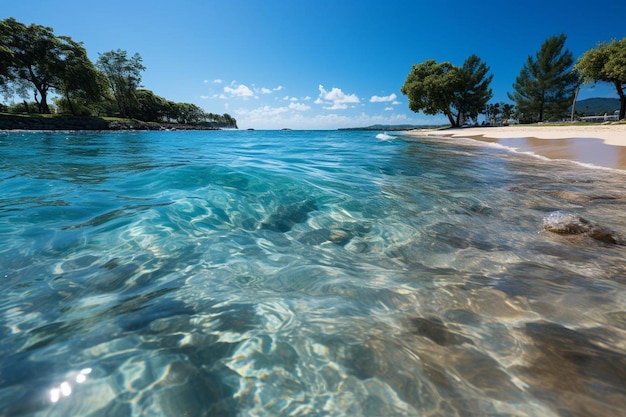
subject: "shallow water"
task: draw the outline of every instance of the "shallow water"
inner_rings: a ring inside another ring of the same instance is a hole
[[[626,173],[534,158],[468,140],[419,139],[352,131],[218,131],[214,132],[0,133],[0,276],[4,282],[0,310],[0,416],[250,416],[529,416],[619,416],[626,401],[626,246],[605,243],[583,235],[559,235],[541,230],[542,220],[555,210],[573,211],[620,234],[626,233]]]

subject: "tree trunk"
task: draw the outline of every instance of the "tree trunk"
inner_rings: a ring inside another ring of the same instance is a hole
[[[50,114],[50,110],[48,105],[47,102],[47,87],[37,86],[36,85],[35,100],[38,105],[40,114]],[[37,92],[39,92],[40,96],[41,96],[41,100],[37,100]]]
[[[457,127],[459,126],[458,122],[455,121],[454,116],[450,110],[448,108],[444,113],[448,118],[452,128]]]
[[[69,95],[70,94],[66,92],[66,99],[68,103],[68,106],[72,115],[75,115],[75,111],[71,100]]]
[[[618,94],[620,98],[620,108],[618,120],[622,120],[626,119],[626,94],[625,94],[623,89],[621,83],[620,83],[616,81],[615,84]]]

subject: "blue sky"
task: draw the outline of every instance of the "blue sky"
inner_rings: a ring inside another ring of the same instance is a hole
[[[117,49],[140,54],[146,67],[142,80],[144,87],[172,101],[193,103],[212,113],[228,113],[237,119],[240,128],[275,129],[329,129],[377,124],[418,124],[447,123],[442,116],[428,116],[410,111],[405,97],[399,91],[412,65],[430,58],[459,65],[474,52],[492,68],[494,101],[509,101],[507,96],[528,55],[535,54],[547,37],[563,33],[567,35],[566,47],[577,57],[598,43],[626,37],[626,0],[585,1],[533,0],[514,2],[488,0],[480,2],[449,0],[432,1],[316,0],[162,0],[140,1],[31,0],[3,2],[0,18],[13,17],[25,24],[34,23],[52,27],[56,35],[65,35],[82,42],[95,63],[99,53]],[[599,84],[595,88],[585,87],[578,98],[618,97],[612,86]]]

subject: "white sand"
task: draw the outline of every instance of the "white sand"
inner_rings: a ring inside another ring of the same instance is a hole
[[[467,138],[490,142],[497,142],[523,152],[529,152],[552,159],[565,159],[598,166],[626,170],[626,124],[599,124],[580,126],[570,125],[556,126],[534,125],[515,125],[503,127],[480,127],[449,129],[432,129],[414,130],[409,133],[418,136],[442,137],[447,138]]]
[[[480,137],[497,139],[510,138],[528,138],[551,139],[584,138],[594,138],[602,140],[606,145],[622,146],[626,147],[626,124],[597,124],[599,125],[571,126],[553,126],[531,125],[514,125],[502,127],[480,127],[434,130],[415,131],[416,134],[432,136],[459,137]]]

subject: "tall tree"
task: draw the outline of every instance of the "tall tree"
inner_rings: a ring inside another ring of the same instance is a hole
[[[473,54],[464,63],[462,67],[457,67],[448,62],[438,63],[432,59],[413,65],[400,91],[409,98],[409,108],[415,112],[422,111],[426,114],[433,115],[440,113],[447,117],[452,126],[459,126],[464,118],[476,118],[478,114],[482,112],[487,102],[492,97],[492,92],[489,86],[493,76],[488,75],[489,67]]]
[[[626,95],[624,91],[626,84],[626,37],[621,40],[614,40],[609,43],[599,43],[597,47],[586,51],[577,61],[575,68],[579,73],[582,81],[588,83],[601,81],[613,84],[616,90],[620,100],[619,120],[626,119]]]
[[[5,19],[0,22],[0,89],[3,89],[7,86],[11,76],[10,68],[13,61],[13,53],[11,47],[11,28]]]
[[[141,80],[141,72],[146,69],[143,65],[141,56],[137,53],[129,58],[126,51],[118,49],[115,51],[111,51],[100,54],[97,63],[98,68],[106,74],[120,113],[121,117],[132,117],[138,108],[137,91],[140,86]]]
[[[472,119],[476,121],[478,114],[483,112],[488,102],[493,96],[492,90],[489,86],[494,76],[489,74],[489,67],[476,55],[472,55],[464,61],[463,66],[459,68],[460,80],[460,87],[455,93],[454,107],[458,110],[456,122],[457,127],[463,120]]]
[[[106,88],[102,81],[103,79],[102,74],[99,74],[94,65],[87,56],[86,52],[81,43],[74,42],[70,38],[62,36],[58,38],[62,41],[62,52],[64,56],[64,64],[58,77],[58,81],[55,86],[57,91],[62,94],[67,103],[69,111],[73,114],[77,114],[76,106],[80,107],[80,113],[90,113],[89,108],[92,104],[96,103],[102,99],[102,95]]]
[[[577,74],[572,71],[574,60],[572,53],[567,49],[563,50],[567,36],[562,34],[546,39],[535,56],[529,55],[513,86],[514,92],[508,93],[508,97],[515,102],[517,109],[526,119],[534,121],[542,121],[546,118],[562,116],[570,105],[577,85]]]
[[[80,43],[75,42],[67,36],[56,36],[51,28],[33,24],[27,26],[11,18],[0,21],[0,54],[10,59],[1,65],[0,71],[4,76],[5,81],[14,84],[15,91],[25,99],[28,91],[32,91],[40,113],[50,113],[48,99],[50,92],[56,92],[66,96],[75,91],[84,91],[93,96],[99,96],[97,86],[94,82],[94,67],[87,57],[85,50]]]
[[[11,51],[12,60],[9,64],[13,82],[21,83],[19,90],[24,95],[28,85],[34,88],[34,98],[39,108],[39,113],[51,113],[47,102],[48,92],[53,86],[54,81],[61,68],[60,45],[51,28],[33,24],[27,26],[17,21],[13,18],[4,19],[1,29],[6,32],[1,36],[7,42],[5,47]]]

